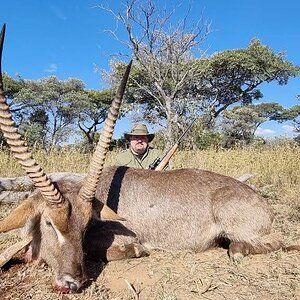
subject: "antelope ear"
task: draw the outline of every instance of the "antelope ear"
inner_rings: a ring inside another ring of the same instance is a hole
[[[104,203],[100,209],[100,215],[101,219],[107,219],[114,220],[125,221],[125,219],[121,217],[110,208],[106,205]]]
[[[28,219],[33,216],[35,210],[35,206],[33,202],[37,199],[32,198],[34,197],[30,197],[25,200],[18,206],[6,217],[2,220],[0,222],[0,232],[6,232],[15,229],[23,227]]]

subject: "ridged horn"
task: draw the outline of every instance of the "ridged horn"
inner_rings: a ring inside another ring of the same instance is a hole
[[[2,53],[4,41],[6,27],[4,23],[1,31],[0,38],[0,127],[7,142],[10,147],[13,154],[21,165],[22,167],[33,182],[36,188],[40,190],[43,196],[49,204],[61,204],[63,201],[63,197],[46,175],[42,169],[37,163],[30,152],[22,139],[21,135],[18,133],[17,128],[12,118],[12,116],[9,110],[9,106],[7,105],[4,93],[2,73],[2,67],[1,63],[2,59]]]
[[[112,102],[107,116],[97,145],[90,164],[90,168],[88,174],[84,183],[79,193],[79,197],[83,200],[88,201],[92,201],[95,195],[97,184],[98,184],[100,175],[102,172],[105,160],[106,154],[108,150],[112,137],[116,121],[118,117],[119,111],[125,90],[129,75],[132,63],[131,60],[126,69],[119,87],[115,96]]]

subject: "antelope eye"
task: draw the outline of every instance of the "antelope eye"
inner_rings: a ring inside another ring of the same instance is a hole
[[[57,233],[54,226],[51,221],[50,219],[45,219],[45,223],[47,227],[47,229],[46,229],[49,233],[51,232],[55,234],[57,238]]]
[[[46,220],[45,222],[47,226],[51,226],[52,228],[52,224],[50,220]]]

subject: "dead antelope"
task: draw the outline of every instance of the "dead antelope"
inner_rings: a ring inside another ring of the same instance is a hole
[[[32,259],[43,259],[52,267],[56,275],[56,285],[62,292],[77,291],[85,280],[84,261],[84,253],[89,257],[109,260],[140,256],[146,254],[153,249],[192,249],[196,251],[202,251],[222,242],[228,243],[230,257],[238,262],[244,255],[262,253],[281,249],[282,243],[271,234],[273,214],[268,202],[248,186],[235,179],[207,171],[195,169],[184,169],[160,172],[159,171],[132,169],[124,167],[111,167],[102,169],[103,163],[114,125],[119,104],[123,94],[130,66],[126,72],[109,115],[91,164],[87,177],[80,180],[61,180],[52,183],[33,159],[16,131],[6,104],[1,83],[1,97],[0,114],[1,128],[13,152],[37,187],[37,191],[24,201],[0,223],[0,233],[25,226],[28,235],[32,237],[31,248]],[[126,220],[120,220],[113,212],[117,213]],[[103,220],[98,217],[103,216],[111,220]],[[299,250],[299,245],[290,247]]]

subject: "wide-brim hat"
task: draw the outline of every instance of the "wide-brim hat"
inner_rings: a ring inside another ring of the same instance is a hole
[[[150,133],[149,133],[146,125],[142,124],[135,124],[132,129],[129,133],[125,133],[124,135],[127,140],[129,140],[130,136],[147,136],[148,138],[148,142],[151,142],[153,139],[155,135],[156,134]]]

